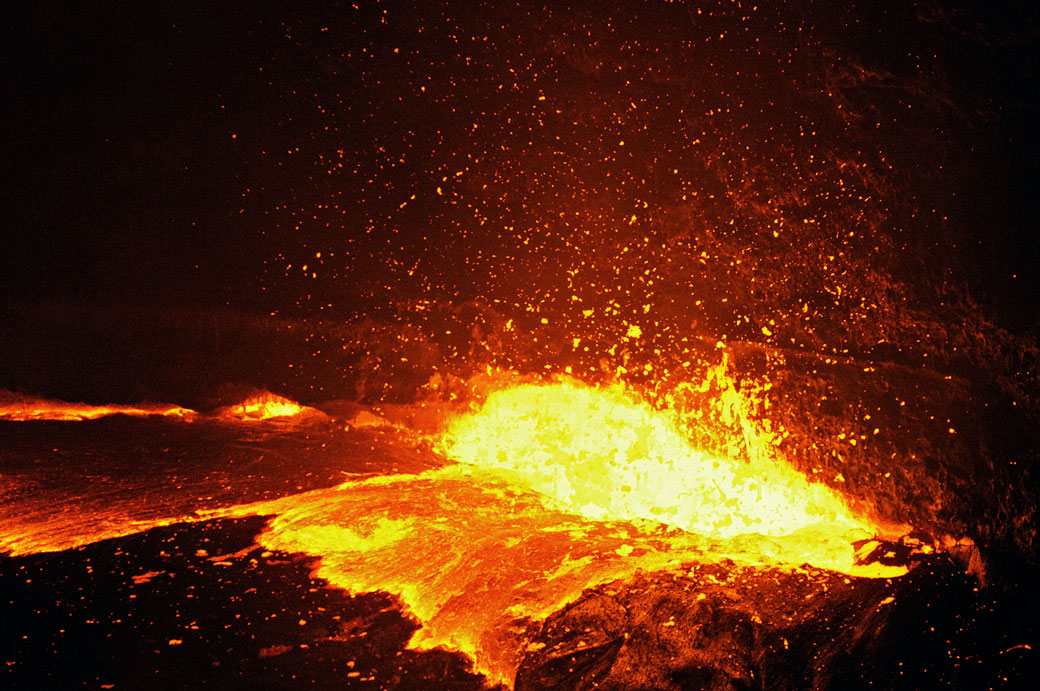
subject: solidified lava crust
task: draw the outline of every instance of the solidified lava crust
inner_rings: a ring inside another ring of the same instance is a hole
[[[352,596],[310,576],[312,560],[288,554],[263,552],[253,540],[266,518],[255,517],[170,526],[63,552],[0,559],[0,659],[0,687],[23,690],[48,688],[183,689],[204,686],[221,689],[302,688],[387,688],[419,690],[433,687],[463,691],[487,688],[462,656],[442,651],[417,653],[404,648],[416,627],[390,596],[374,593]]]
[[[978,590],[976,581],[944,556],[927,558],[903,578],[888,580],[855,579],[815,569],[790,572],[742,567],[732,564],[694,566],[686,574],[643,574],[627,582],[607,584],[587,591],[580,599],[550,617],[530,639],[516,681],[516,691],[548,691],[552,689],[704,689],[735,691],[753,689],[939,689],[1028,688],[1037,671],[1037,657],[1020,642],[1036,639],[1037,594],[1021,590],[1012,598]]]
[[[262,551],[253,540],[266,518],[253,517],[174,525],[62,552],[0,559],[2,681],[5,688],[276,688],[487,689],[484,678],[473,674],[469,659],[446,650],[414,651],[405,647],[417,626],[393,597],[378,593],[350,595],[310,575],[314,561],[287,553]],[[896,579],[859,579],[811,568],[789,571],[746,567],[731,562],[688,566],[680,572],[646,573],[593,588],[542,623],[528,623],[516,691],[560,689],[922,689],[1027,688],[1036,671],[1036,659],[1022,641],[1036,641],[1038,596],[1024,588],[1006,593],[978,588],[976,580],[944,555],[922,559],[906,576]]]

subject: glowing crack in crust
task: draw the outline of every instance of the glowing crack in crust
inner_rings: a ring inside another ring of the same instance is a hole
[[[162,416],[171,418],[192,419],[198,415],[195,411],[178,406],[166,404],[112,405],[94,405],[82,403],[72,403],[37,397],[26,396],[0,391],[0,420],[21,421],[41,420],[64,421],[78,421],[95,419],[112,415],[122,415],[134,417]]]

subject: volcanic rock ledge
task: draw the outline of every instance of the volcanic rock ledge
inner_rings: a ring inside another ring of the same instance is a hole
[[[1036,640],[1035,624],[1027,619],[1036,599],[1022,611],[1011,599],[983,590],[947,557],[939,555],[918,564],[905,578],[885,580],[857,579],[811,568],[789,571],[744,567],[729,563],[694,566],[683,574],[647,573],[625,583],[615,582],[588,591],[578,600],[549,618],[529,643],[516,680],[516,691],[563,689],[704,689],[734,691],[752,689],[822,689],[1025,688],[1036,672],[1036,646],[1022,645],[1025,640]]]

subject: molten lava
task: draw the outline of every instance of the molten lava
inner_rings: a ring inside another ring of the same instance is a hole
[[[258,421],[284,417],[291,417],[314,411],[314,409],[306,407],[288,399],[269,392],[265,392],[248,398],[236,404],[221,408],[216,411],[217,418],[232,421]]]
[[[576,599],[586,588],[633,576],[637,571],[686,570],[692,564],[734,560],[748,566],[793,569],[809,564],[858,576],[897,576],[905,568],[857,565],[853,542],[873,536],[876,526],[849,510],[839,496],[774,459],[746,461],[711,456],[690,446],[672,415],[654,409],[619,386],[596,388],[566,381],[542,384],[521,384],[490,394],[481,408],[450,419],[437,442],[446,455],[459,462],[417,474],[370,478],[272,501],[236,507],[211,514],[234,516],[276,514],[258,540],[266,549],[302,552],[321,557],[315,574],[351,592],[384,591],[397,595],[422,625],[410,644],[418,649],[444,646],[466,653],[493,682],[512,683],[524,645],[523,630]]]
[[[478,408],[447,414],[439,431],[421,438],[416,430],[367,413],[339,431],[381,444],[390,459],[421,455],[426,471],[370,476],[327,488],[241,505],[207,485],[172,493],[146,483],[111,500],[83,499],[74,511],[57,511],[48,496],[35,500],[21,490],[37,480],[32,477],[12,478],[5,492],[24,499],[0,514],[0,551],[18,554],[63,549],[175,522],[226,516],[273,516],[257,540],[264,548],[317,556],[316,576],[351,592],[383,591],[396,595],[421,625],[410,643],[415,648],[447,647],[467,654],[491,681],[512,684],[534,626],[581,596],[586,589],[652,571],[688,572],[693,565],[728,562],[731,568],[804,569],[806,564],[857,576],[896,576],[903,568],[857,564],[853,544],[879,532],[873,522],[851,511],[835,492],[806,478],[781,461],[767,442],[742,455],[702,452],[689,442],[691,429],[674,410],[655,408],[619,384],[596,387],[570,380],[536,383],[491,378],[492,391]],[[294,422],[315,411],[269,393],[217,411],[213,424],[239,428],[241,422],[283,417]],[[711,373],[729,410],[740,408],[720,369]],[[438,409],[421,405],[398,414],[404,420]],[[258,440],[290,433],[280,425],[262,430]],[[755,437],[749,420],[738,433],[749,447]]]
[[[198,414],[194,411],[183,407],[165,404],[141,404],[136,406],[120,405],[93,405],[82,403],[72,403],[42,398],[22,396],[0,392],[0,420],[24,421],[33,420],[47,420],[72,421],[94,419],[111,415],[125,415],[135,417],[161,416],[176,418],[192,418]]]
[[[749,460],[712,456],[692,447],[673,416],[631,396],[621,385],[595,388],[567,381],[545,384],[528,384],[493,392],[479,411],[455,419],[442,437],[444,454],[469,465],[498,474],[516,486],[534,491],[543,496],[548,507],[597,521],[649,519],[709,538],[743,544],[739,551],[755,551],[750,543],[761,542],[764,553],[783,561],[869,575],[856,566],[852,542],[872,537],[880,529],[869,520],[853,513],[839,495],[825,485],[808,482],[805,476],[774,458],[758,456]]]

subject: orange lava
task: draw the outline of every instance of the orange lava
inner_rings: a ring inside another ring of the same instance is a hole
[[[570,379],[538,383],[496,380],[482,405],[449,415],[424,451],[446,465],[425,472],[372,477],[268,501],[131,520],[117,516],[83,525],[39,506],[40,520],[18,531],[13,520],[0,541],[0,550],[19,553],[62,548],[183,520],[203,520],[220,516],[272,515],[257,541],[265,548],[317,556],[316,575],[350,592],[386,591],[396,596],[421,625],[409,644],[416,649],[444,647],[467,654],[492,683],[512,684],[525,647],[524,632],[596,585],[632,578],[638,571],[687,571],[694,564],[733,560],[735,568],[801,569],[818,567],[859,577],[893,577],[905,573],[905,568],[858,564],[853,543],[886,531],[850,508],[836,491],[808,480],[778,457],[773,444],[746,419],[738,420],[746,453],[709,453],[693,446],[691,422],[674,410],[656,408],[622,385],[591,386]],[[269,393],[217,411],[218,419],[233,423],[318,412]],[[725,385],[724,364],[711,374],[724,410],[739,418],[743,393]],[[400,444],[414,432],[368,414],[401,434],[385,436],[383,444]],[[143,507],[150,501],[145,491],[134,499]],[[731,447],[725,438],[715,448]]]
[[[73,421],[94,419],[117,414],[138,417],[145,417],[154,415],[177,418],[192,418],[198,414],[194,411],[183,407],[165,404],[141,404],[136,406],[116,405],[92,405],[81,403],[71,403],[47,399],[5,394],[0,396],[0,419],[16,421],[43,420]]]
[[[269,392],[265,392],[248,398],[236,404],[218,409],[215,414],[221,419],[233,421],[260,421],[275,418],[295,417],[307,413],[315,413],[315,409],[304,406],[288,399]]]
[[[709,559],[709,541],[693,535],[638,523],[591,521],[545,507],[542,496],[515,487],[492,474],[457,464],[419,474],[373,478],[276,500],[215,512],[212,516],[276,515],[257,540],[264,548],[319,556],[315,575],[351,592],[384,591],[395,595],[422,625],[409,644],[416,649],[443,647],[462,652],[474,659],[475,669],[495,683],[512,684],[523,649],[521,634],[527,622],[539,621],[578,597],[587,587],[633,576],[637,571],[681,568],[681,564]]]
[[[409,645],[421,649],[441,646],[466,653],[493,683],[512,684],[524,646],[522,631],[577,598],[586,588],[632,577],[637,571],[686,570],[691,564],[732,560],[743,566],[792,570],[815,566],[860,577],[890,577],[905,574],[905,568],[857,564],[854,543],[880,531],[869,519],[855,514],[833,490],[812,482],[779,460],[759,453],[751,461],[713,456],[691,447],[673,413],[657,410],[619,385],[597,388],[570,381],[510,386],[491,393],[479,409],[451,418],[437,441],[445,455],[459,462],[418,474],[371,478],[277,500],[232,508],[213,515],[275,515],[257,541],[266,548],[319,556],[316,575],[351,592],[384,591],[395,594],[422,625]]]

